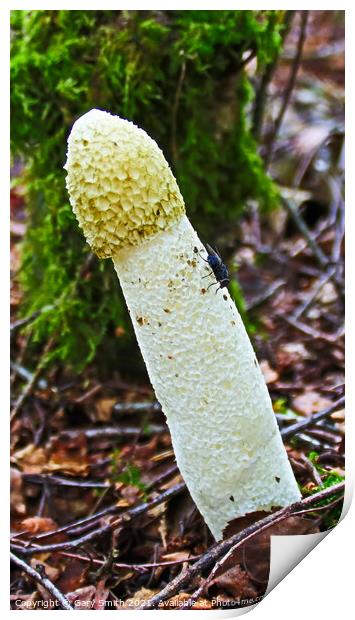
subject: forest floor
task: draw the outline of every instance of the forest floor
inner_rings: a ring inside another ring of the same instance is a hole
[[[12,293],[12,392],[11,469],[12,560],[11,603],[13,609],[56,608],[124,609],[142,607],[195,608],[240,607],[260,600],[266,590],[269,572],[270,534],[302,534],[327,530],[339,521],[344,485],[344,126],[344,57],[342,24],[319,11],[310,12],[302,60],[276,136],[274,129],[287,92],[299,38],[300,16],[296,17],[280,61],[269,85],[269,100],[260,151],[269,161],[269,170],[281,187],[282,205],[272,213],[260,216],[251,204],[240,222],[230,226],[218,245],[225,248],[232,278],[238,280],[244,299],[239,305],[263,372],[294,473],[302,491],[302,501],[289,509],[234,522],[222,543],[215,544],[176,467],[169,431],[149,381],[115,374],[106,382],[98,382],[94,364],[78,377],[58,368],[30,371],[35,366],[24,356],[23,322],[16,319],[22,295],[14,282]],[[12,271],[18,270],[20,243],[26,229],[23,198],[14,190],[11,205]]]

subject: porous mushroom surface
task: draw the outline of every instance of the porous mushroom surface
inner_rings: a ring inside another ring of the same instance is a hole
[[[178,465],[193,499],[215,538],[219,540],[229,520],[252,512],[287,505],[299,499],[300,495],[278,428],[268,392],[251,344],[235,305],[226,288],[215,293],[216,286],[208,287],[215,279],[205,261],[206,251],[185,214],[184,203],[175,179],[159,147],[146,133],[129,122],[101,111],[92,110],[74,124],[69,140],[67,165],[67,184],[74,211],[90,245],[101,256],[111,256],[122,287],[137,338],[154,390],[166,416]]]

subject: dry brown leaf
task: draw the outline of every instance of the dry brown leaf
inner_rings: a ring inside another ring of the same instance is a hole
[[[26,513],[26,507],[23,494],[23,485],[22,474],[15,468],[10,467],[10,505],[12,514],[23,515]]]
[[[103,422],[107,422],[111,420],[112,416],[112,410],[117,401],[117,398],[103,398],[95,401],[96,417],[97,420]]]
[[[14,453],[11,460],[19,466],[23,472],[28,473],[42,473],[44,466],[48,461],[48,456],[44,448],[37,448],[32,444],[28,444],[26,447],[19,450]]]
[[[175,551],[177,552],[163,554],[160,559],[165,562],[175,561],[179,561],[188,560],[191,555],[192,554],[188,551]]]
[[[78,592],[80,588],[83,588],[85,583],[87,583],[87,578],[89,571],[89,564],[84,563],[73,558],[65,558],[65,567],[57,581],[57,585],[60,590],[65,593],[69,592],[73,593]]]
[[[92,609],[97,610],[105,610],[106,601],[109,595],[109,589],[105,587],[107,577],[103,578],[97,583],[95,597],[94,595],[93,605]]]
[[[334,285],[332,282],[328,282],[323,285],[316,298],[324,305],[332,303],[337,300],[338,296]]]
[[[311,391],[306,391],[293,399],[293,408],[298,412],[303,414],[307,416],[324,409],[328,407],[332,404],[332,400],[323,396],[317,392],[309,390]]]
[[[143,587],[134,594],[134,595],[126,600],[122,606],[120,604],[120,609],[136,609],[145,601],[150,599],[154,595],[158,592],[158,590],[154,590]]]
[[[80,588],[72,592],[67,593],[66,596],[70,603],[77,609],[92,609],[91,604],[96,592],[96,589],[94,585],[90,585],[85,587]]]
[[[31,534],[36,534],[44,532],[48,532],[57,529],[57,525],[52,519],[43,517],[34,516],[23,520],[21,523],[21,529],[25,530]]]
[[[253,598],[257,596],[257,591],[251,581],[250,577],[247,572],[241,569],[240,564],[231,568],[211,581],[208,588],[209,590],[213,585],[226,591],[236,599],[245,598]]]
[[[267,360],[261,360],[260,363],[260,368],[263,374],[266,384],[270,384],[278,380],[279,376],[278,372],[272,368]]]

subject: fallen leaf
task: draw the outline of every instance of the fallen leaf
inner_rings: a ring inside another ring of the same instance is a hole
[[[26,513],[26,507],[23,494],[23,481],[21,472],[11,466],[10,471],[10,506],[12,514],[23,515]]]
[[[111,420],[113,407],[117,403],[117,398],[103,398],[95,401],[96,417],[97,420],[103,422],[107,422]]]
[[[293,399],[293,408],[298,412],[303,414],[307,416],[331,406],[332,402],[329,398],[324,397],[317,392],[309,390],[311,391],[306,391]]]
[[[246,571],[242,570],[240,565],[236,565],[215,578],[211,581],[208,587],[208,591],[213,585],[226,591],[236,599],[245,598],[253,598],[257,596],[257,591],[251,581],[250,577]]]
[[[92,609],[97,610],[105,610],[105,606],[109,593],[109,589],[105,586],[107,577],[103,578],[97,583],[96,590],[93,602],[93,606]]]
[[[74,607],[77,610],[84,609],[82,610],[88,609],[92,609],[92,601],[95,595],[96,589],[94,585],[90,585],[85,587],[80,588],[72,592],[67,593],[66,596],[69,601]]]
[[[11,460],[19,466],[23,472],[28,473],[41,473],[45,465],[48,461],[48,456],[44,448],[37,448],[32,444],[28,444],[26,447],[19,450],[14,453]]]
[[[272,369],[267,360],[261,360],[260,363],[260,368],[263,374],[266,384],[270,384],[278,380],[279,376],[279,374],[273,369]]]
[[[134,594],[134,595],[126,600],[122,606],[120,604],[120,609],[137,609],[144,601],[149,600],[152,596],[158,592],[158,590],[154,590],[143,587]]]
[[[77,560],[70,558],[66,559],[65,567],[57,582],[57,585],[60,590],[65,593],[69,592],[73,593],[78,592],[80,588],[85,589],[83,587],[86,581],[89,570],[89,565]]]
[[[326,282],[321,289],[318,294],[316,298],[319,301],[324,305],[332,303],[337,300],[338,296],[334,285],[332,282]]]
[[[57,525],[52,519],[43,517],[34,516],[23,520],[21,523],[21,528],[25,530],[29,533],[34,535],[39,533],[51,531],[57,529]]]

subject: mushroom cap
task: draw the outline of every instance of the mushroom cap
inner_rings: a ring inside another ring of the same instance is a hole
[[[114,257],[122,247],[137,245],[147,238],[169,227],[185,213],[184,202],[176,181],[162,152],[154,140],[144,131],[131,122],[97,109],[93,109],[78,119],[74,124],[68,140],[68,149],[66,167],[67,173],[66,182],[73,210],[88,242],[94,252],[101,258]]]

